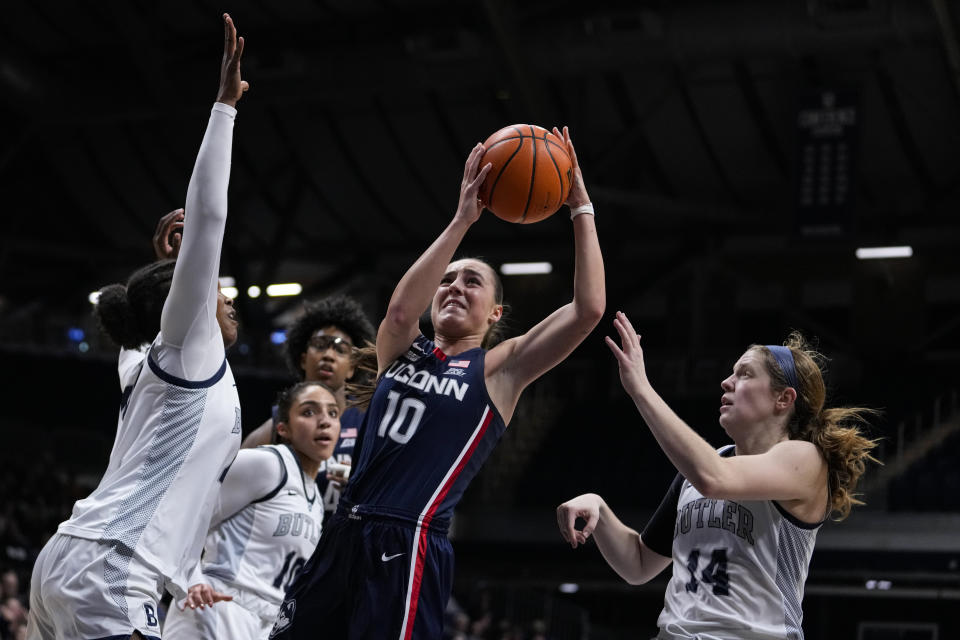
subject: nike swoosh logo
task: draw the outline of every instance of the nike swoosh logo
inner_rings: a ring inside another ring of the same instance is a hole
[[[386,562],[403,555],[403,552],[388,556],[384,552],[381,557],[382,562]]]

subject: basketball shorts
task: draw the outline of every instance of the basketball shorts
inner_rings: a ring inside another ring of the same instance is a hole
[[[342,502],[340,509],[325,527],[318,546],[310,559],[288,590],[270,637],[285,640],[314,640],[320,632],[324,637],[354,640],[432,640],[442,636],[443,614],[452,588],[453,568],[453,551],[445,531],[418,531],[416,525],[408,522],[368,515],[346,515]]]
[[[159,607],[163,578],[134,558],[111,545],[58,533],[48,541],[37,558],[31,580],[28,640],[128,640],[136,630],[147,640],[160,640]]]
[[[202,609],[182,609],[175,603],[171,605],[163,629],[163,640],[211,640],[234,639],[267,640],[275,620],[268,620],[232,601],[223,601]]]

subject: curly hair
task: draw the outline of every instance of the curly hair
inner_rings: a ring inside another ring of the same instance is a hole
[[[859,427],[867,424],[867,418],[878,414],[877,410],[861,407],[847,407],[825,408],[826,389],[820,368],[826,357],[812,349],[800,331],[792,331],[785,344],[793,355],[799,386],[793,412],[787,426],[789,439],[811,441],[822,453],[827,463],[831,510],[841,520],[847,517],[853,505],[863,504],[856,496],[855,489],[868,461],[880,462],[870,454],[878,442],[863,436]],[[771,388],[778,392],[790,386],[782,369],[768,348],[760,345],[753,345],[749,348],[758,352],[771,379]]]
[[[285,354],[288,367],[297,378],[303,380],[304,373],[300,365],[302,355],[307,350],[309,341],[316,330],[329,326],[336,327],[348,335],[355,346],[360,347],[373,341],[375,334],[375,329],[360,305],[354,298],[344,295],[334,295],[319,300],[304,303],[305,312],[288,327]]]
[[[151,263],[137,270],[130,276],[125,284],[116,283],[101,288],[100,296],[93,312],[99,326],[115,343],[124,348],[135,349],[143,344],[152,342],[160,331],[161,313],[171,285],[175,264],[175,260],[164,260]]]

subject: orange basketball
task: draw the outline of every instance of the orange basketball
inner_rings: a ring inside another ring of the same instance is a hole
[[[524,224],[540,221],[555,213],[566,200],[572,182],[572,163],[563,140],[542,127],[525,124],[515,124],[497,131],[484,142],[485,151],[480,163],[481,167],[490,162],[492,166],[479,191],[479,196],[485,207],[504,220]]]

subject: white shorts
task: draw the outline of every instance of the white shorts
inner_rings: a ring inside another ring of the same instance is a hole
[[[160,640],[158,606],[162,590],[162,578],[135,558],[118,552],[114,546],[58,533],[48,541],[37,558],[31,580],[28,640],[126,640],[137,630],[146,640]]]
[[[267,640],[274,623],[273,619],[267,620],[231,601],[223,601],[202,609],[180,609],[176,603],[171,604],[163,629],[164,640],[221,640],[225,639],[250,640]]]

